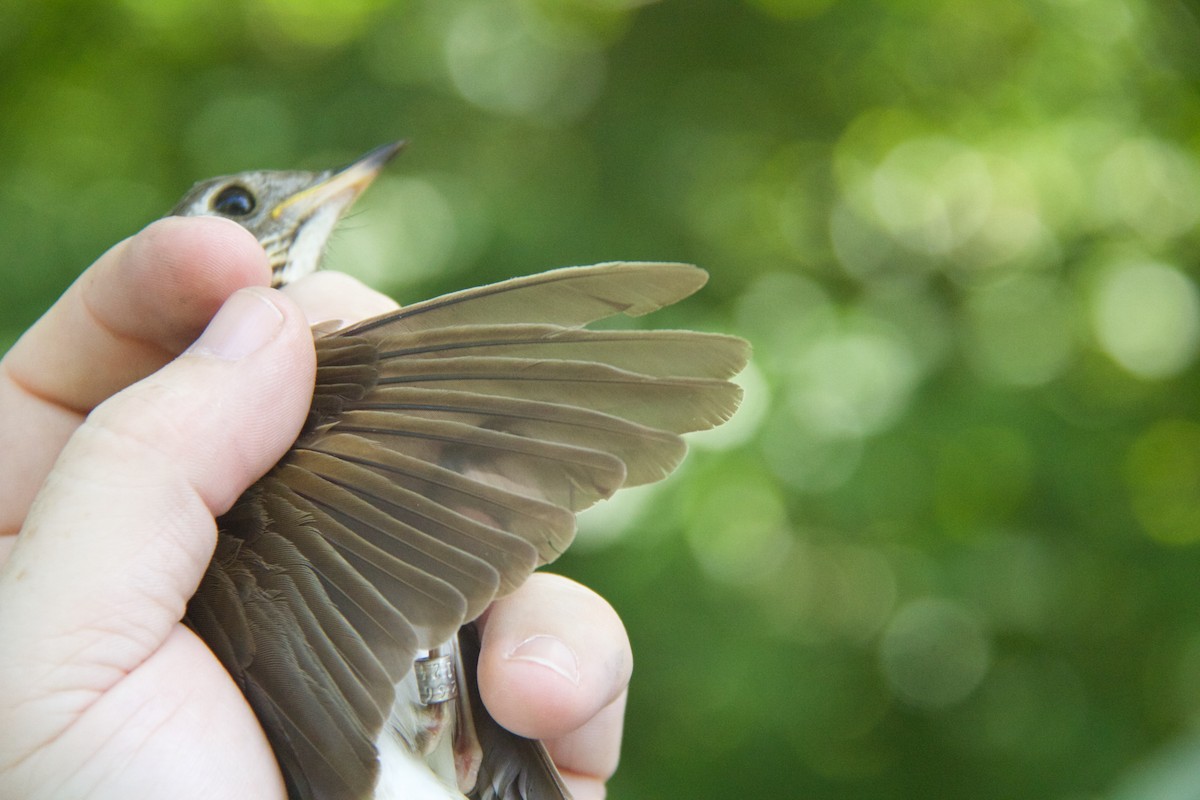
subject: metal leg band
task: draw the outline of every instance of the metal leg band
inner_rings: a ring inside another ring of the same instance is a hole
[[[413,663],[420,703],[426,705],[443,703],[457,698],[457,682],[453,656],[433,656],[419,659]]]

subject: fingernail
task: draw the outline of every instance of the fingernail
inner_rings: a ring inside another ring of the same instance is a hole
[[[506,658],[537,664],[550,669],[578,687],[580,680],[578,657],[573,649],[556,637],[545,635],[536,635],[527,638],[506,654]]]
[[[237,291],[224,304],[197,341],[186,352],[192,355],[204,355],[226,360],[239,360],[258,350],[272,339],[282,326],[283,314],[258,288]]]

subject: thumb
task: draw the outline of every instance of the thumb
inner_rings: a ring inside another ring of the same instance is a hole
[[[312,338],[302,313],[282,293],[255,287],[233,293],[190,350],[154,374],[116,394],[95,409],[72,436],[40,490],[11,555],[0,572],[0,707],[18,708],[22,723],[14,727],[32,747],[55,736],[94,701],[152,654],[180,620],[210,558],[215,543],[215,517],[228,509],[241,492],[278,460],[295,439],[310,403],[314,370]]]

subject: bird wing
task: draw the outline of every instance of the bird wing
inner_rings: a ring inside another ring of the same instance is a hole
[[[460,629],[459,644],[463,669],[463,702],[468,704],[474,735],[482,755],[474,789],[469,796],[469,800],[555,800],[571,797],[544,745],[539,741],[519,736],[500,726],[491,716],[482,702],[476,674],[481,648],[481,637],[476,624],[470,623]]]
[[[706,272],[683,264],[615,263],[558,270],[446,295],[317,338],[317,383],[308,420],[295,446],[220,519],[217,551],[186,617],[240,684],[268,733],[293,798],[332,800],[369,797],[378,769],[374,744],[388,717],[396,684],[411,668],[418,651],[435,647],[567,548],[575,532],[575,514],[624,486],[661,480],[677,466],[686,451],[679,434],[719,425],[735,411],[741,390],[728,380],[745,365],[749,346],[733,337],[684,331],[591,331],[582,326],[617,314],[639,316],[688,296],[705,283]]]

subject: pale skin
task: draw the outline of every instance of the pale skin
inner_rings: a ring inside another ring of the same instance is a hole
[[[314,362],[310,324],[331,318],[351,322],[395,308],[393,301],[338,273],[319,273],[281,291],[267,289],[269,269],[262,249],[241,226],[214,217],[159,220],[100,257],[0,362],[0,798],[285,798],[279,772],[257,721],[227,673],[180,619],[215,545],[214,519],[286,451],[303,422],[311,394]],[[600,596],[564,578],[540,573],[485,614],[480,677],[482,695],[496,720],[520,734],[544,739],[577,799],[601,798],[617,762],[632,655],[620,618]]]

